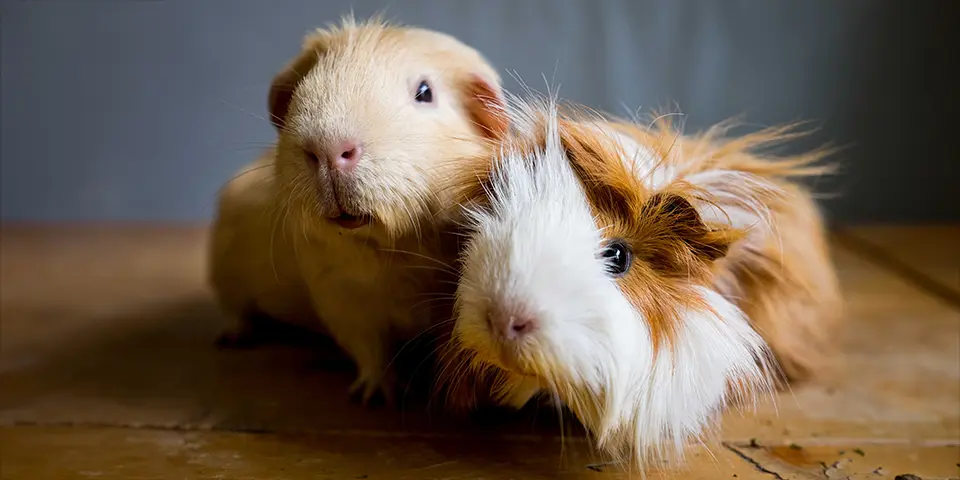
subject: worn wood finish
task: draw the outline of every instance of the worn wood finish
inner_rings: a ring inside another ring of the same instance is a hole
[[[839,240],[879,265],[899,275],[909,279],[919,287],[955,307],[960,308],[960,225],[939,225],[916,227],[875,226],[862,226],[838,231],[837,236]]]
[[[3,479],[134,478],[565,478],[617,477],[616,467],[587,468],[600,461],[568,419],[561,426],[554,412],[533,411],[457,421],[424,410],[424,399],[411,392],[400,411],[364,409],[349,402],[345,392],[353,374],[332,345],[320,343],[319,348],[271,347],[247,351],[218,351],[211,344],[226,323],[218,315],[203,281],[204,228],[150,227],[3,227],[0,236],[0,470]],[[837,462],[850,478],[890,478],[907,472],[931,478],[960,478],[960,312],[900,275],[845,247],[835,251],[849,305],[849,322],[837,337],[844,349],[840,364],[820,380],[758,405],[755,413],[728,414],[720,437],[693,452],[686,470],[664,474],[665,478],[839,478],[823,470]],[[890,249],[907,249],[910,230],[892,230]],[[938,277],[927,259],[902,254],[902,261]],[[918,231],[926,251],[932,252],[942,230]],[[877,230],[863,231],[864,237],[881,238]],[[929,258],[950,258],[950,251]]]

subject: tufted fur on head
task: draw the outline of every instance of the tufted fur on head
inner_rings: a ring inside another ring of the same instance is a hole
[[[816,343],[811,336],[787,345],[788,336],[814,329],[829,317],[836,298],[835,282],[815,208],[805,191],[786,179],[815,172],[815,156],[770,160],[751,153],[751,149],[785,137],[784,130],[770,130],[727,141],[712,132],[681,138],[665,123],[643,127],[637,123],[605,118],[575,105],[566,109],[552,100],[514,100],[508,115],[514,130],[495,159],[479,158],[463,176],[456,194],[468,230],[457,297],[457,318],[443,362],[450,403],[457,408],[476,405],[476,390],[498,403],[519,407],[541,391],[556,397],[581,420],[602,450],[641,468],[651,460],[679,460],[687,443],[710,433],[720,413],[732,403],[745,404],[772,392],[779,365],[803,364]],[[771,302],[807,305],[811,319],[781,315],[768,309]],[[499,332],[504,315],[525,322],[521,334]],[[782,250],[788,261],[769,250],[785,242],[803,244]],[[805,259],[800,255],[812,255],[813,265],[787,272]],[[630,253],[626,262],[611,265],[617,251]],[[796,235],[795,241],[778,237],[785,228]],[[753,283],[754,275],[763,276],[764,283]]]
[[[803,182],[835,172],[836,164],[824,160],[837,151],[829,146],[791,155],[775,155],[772,150],[808,135],[799,123],[779,125],[736,136],[727,133],[738,125],[735,121],[722,122],[700,133],[682,136],[672,123],[670,116],[658,115],[645,129],[630,121],[612,124],[620,131],[634,138],[656,138],[651,148],[658,160],[650,179],[676,178],[708,194],[697,206],[706,222],[737,227],[747,234],[713,269],[713,287],[738,305],[770,346],[777,360],[777,381],[782,385],[811,379],[837,360],[831,338],[845,308],[831,254],[824,220],[812,193]]]

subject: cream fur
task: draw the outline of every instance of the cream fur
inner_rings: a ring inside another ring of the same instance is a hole
[[[225,186],[220,196],[210,251],[210,280],[225,313],[240,321],[240,335],[250,314],[263,314],[330,333],[357,364],[359,377],[351,389],[367,400],[378,391],[392,398],[391,340],[405,340],[444,316],[430,300],[441,295],[454,258],[434,217],[445,202],[443,181],[460,157],[479,155],[488,150],[477,124],[485,121],[474,91],[479,84],[499,96],[500,78],[477,52],[448,35],[422,29],[387,25],[376,19],[362,24],[346,19],[341,26],[316,31],[307,37],[302,53],[277,76],[271,93],[271,109],[279,134],[277,144]],[[311,166],[304,151],[344,136],[356,138],[364,143],[364,154],[354,171],[335,185],[326,165]],[[373,223],[353,230],[341,228],[325,218],[335,209],[334,198],[343,208],[372,217]],[[430,81],[436,101],[430,105],[414,103],[414,92],[422,78]]]

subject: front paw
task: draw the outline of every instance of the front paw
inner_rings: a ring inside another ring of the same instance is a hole
[[[366,407],[370,407],[379,404],[390,406],[394,405],[396,385],[397,384],[395,375],[391,369],[384,373],[361,373],[349,388],[349,393],[352,400]]]

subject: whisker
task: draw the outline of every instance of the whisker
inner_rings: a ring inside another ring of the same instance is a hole
[[[397,360],[407,346],[424,336],[432,331],[456,321],[454,318],[453,318],[437,322],[423,329],[407,341],[401,346],[387,365],[388,369]]]
[[[254,173],[265,168],[269,168],[273,166],[272,164],[267,164],[263,165],[260,165],[252,168],[248,168],[236,174],[226,181],[224,185],[220,187],[220,191],[233,182],[249,174]]]
[[[454,271],[453,267],[439,259],[431,256],[416,252],[405,250],[389,248],[384,248],[383,251],[393,253],[405,254],[409,255],[425,260],[431,261],[437,264],[442,267],[450,269]]]
[[[220,102],[241,112],[263,121],[267,123],[272,123],[266,118],[257,114],[249,111],[237,105],[231,103],[224,100],[220,99]]]

